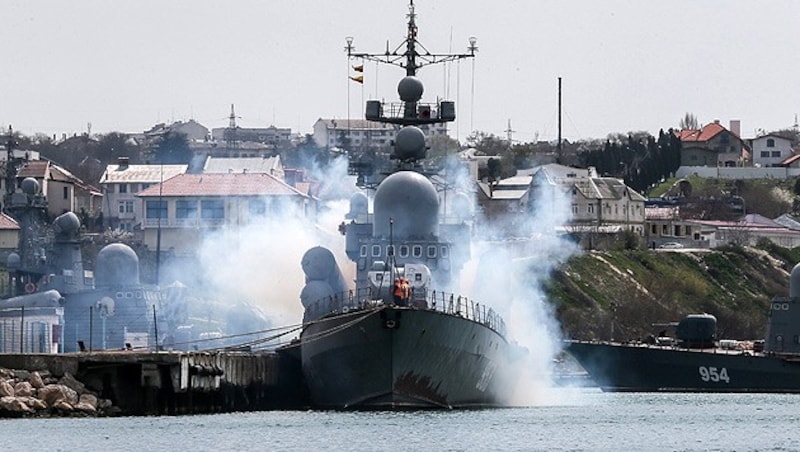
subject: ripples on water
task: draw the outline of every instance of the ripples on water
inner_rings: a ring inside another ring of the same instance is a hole
[[[3,451],[163,451],[246,451],[265,450],[288,451],[337,450],[379,451],[466,450],[604,450],[608,451],[703,450],[798,450],[800,443],[800,413],[797,395],[756,394],[607,394],[595,389],[550,389],[546,403],[536,406],[502,409],[461,411],[367,412],[284,411],[194,416],[90,419],[12,419],[0,421],[0,445]]]

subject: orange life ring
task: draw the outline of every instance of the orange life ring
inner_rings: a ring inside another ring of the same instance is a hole
[[[34,283],[30,282],[28,282],[25,286],[25,292],[28,294],[34,293],[36,289],[36,285]]]

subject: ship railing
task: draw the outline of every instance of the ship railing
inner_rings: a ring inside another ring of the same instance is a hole
[[[357,310],[361,310],[381,303],[380,300],[373,299],[372,292],[369,288],[361,288],[356,290],[350,290],[337,293],[324,297],[313,302],[305,308],[305,321],[313,320],[330,313],[346,313]]]
[[[467,297],[447,292],[435,291],[416,291],[412,296],[411,307],[417,309],[427,309],[462,317],[484,325],[501,335],[505,337],[507,330],[504,320],[495,310],[482,303],[476,301]],[[383,300],[378,297],[368,287],[356,290],[350,290],[330,295],[317,300],[306,307],[304,321],[311,321],[330,313],[346,313],[365,309],[383,304]]]
[[[442,291],[429,291],[426,295],[425,300],[429,309],[463,317],[485,325],[502,336],[505,336],[507,331],[505,323],[501,316],[493,309],[481,303],[467,297]]]

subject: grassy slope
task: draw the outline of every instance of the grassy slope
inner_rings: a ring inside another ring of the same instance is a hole
[[[546,287],[549,298],[554,305],[566,336],[583,339],[608,339],[611,334],[611,322],[614,318],[614,339],[634,339],[657,333],[663,328],[651,324],[678,321],[683,315],[706,312],[718,318],[718,338],[762,339],[770,300],[776,296],[788,296],[789,271],[800,258],[799,250],[739,248],[730,247],[722,250],[690,252],[673,252],[648,250],[593,252],[572,258],[555,273]]]

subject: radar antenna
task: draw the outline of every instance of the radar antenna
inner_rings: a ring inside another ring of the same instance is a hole
[[[407,77],[415,77],[419,69],[425,66],[474,57],[478,49],[474,35],[470,37],[466,53],[431,53],[418,41],[418,31],[414,4],[411,0],[409,6],[407,36],[392,52],[387,41],[386,52],[378,53],[356,52],[352,37],[347,37],[345,49],[350,59],[357,58],[396,66],[405,69]],[[443,101],[438,104],[422,104],[418,102],[422,92],[421,82],[407,84],[409,94],[407,98],[400,97],[403,103],[399,105],[377,101],[367,101],[366,120],[403,125],[417,125],[450,122],[455,120],[454,102]],[[403,90],[403,80],[398,90]]]
[[[407,127],[452,122],[456,117],[455,102],[447,100],[439,100],[434,103],[420,103],[424,89],[423,84],[416,76],[419,69],[426,66],[474,57],[478,49],[475,36],[470,37],[466,53],[431,53],[419,42],[414,1],[410,0],[409,7],[406,38],[392,51],[387,41],[386,52],[379,53],[357,52],[351,36],[345,37],[346,43],[345,50],[349,59],[358,59],[392,65],[405,69],[406,75],[398,84],[398,92],[401,102],[385,102],[378,100],[370,100],[366,101],[365,120],[403,127],[395,135],[394,152],[388,158],[397,162],[394,169],[403,168],[422,169],[419,161],[425,159],[427,150],[424,133],[418,127]],[[357,185],[364,188],[376,188],[382,173],[392,172],[373,149],[368,149],[357,154],[349,153],[348,174],[357,176]]]

